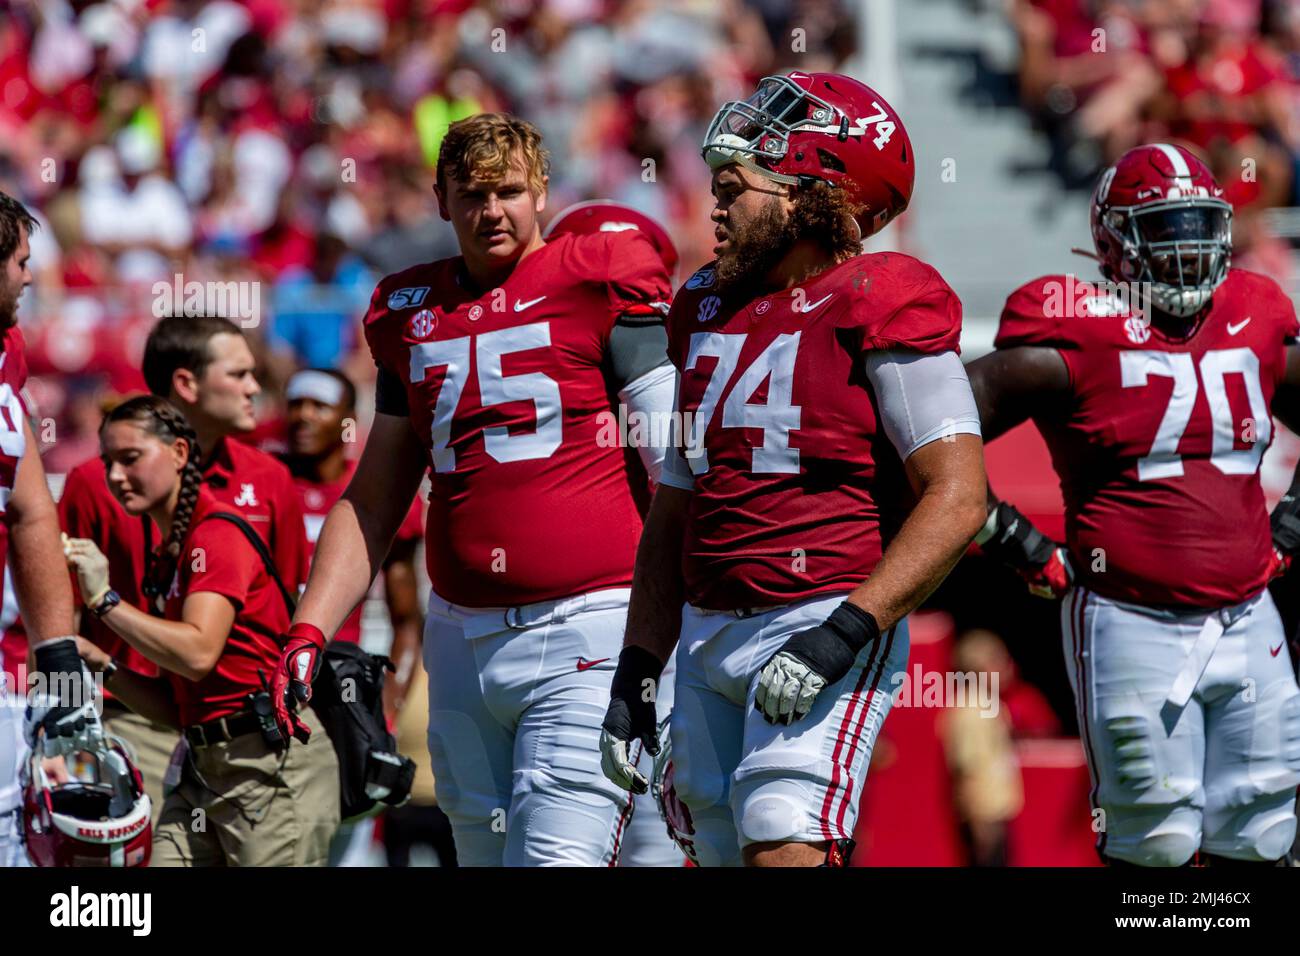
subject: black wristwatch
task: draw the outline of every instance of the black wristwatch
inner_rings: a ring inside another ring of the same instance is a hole
[[[110,589],[96,606],[90,609],[97,618],[103,617],[109,611],[120,604],[121,599],[119,594],[114,590]]]

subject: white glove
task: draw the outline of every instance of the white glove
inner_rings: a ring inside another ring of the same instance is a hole
[[[755,695],[755,705],[772,722],[789,724],[809,713],[813,706],[817,695],[826,685],[825,679],[791,654],[783,651],[777,653],[764,667],[760,673]]]
[[[69,538],[65,534],[63,548],[68,565],[75,570],[82,599],[88,608],[94,608],[110,589],[108,560],[92,540],[81,538]]]
[[[622,789],[637,794],[643,794],[647,792],[649,785],[647,778],[636,769],[629,757],[630,743],[617,737],[602,729],[600,741],[601,761],[601,769],[606,777]]]

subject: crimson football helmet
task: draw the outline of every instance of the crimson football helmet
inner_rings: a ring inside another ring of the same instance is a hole
[[[147,867],[152,847],[151,800],[144,790],[142,778],[119,739],[101,740],[85,753],[94,778],[90,781],[76,780],[61,784],[51,781],[43,769],[39,746],[33,748],[23,775],[23,830],[27,854],[33,865],[43,867]]]
[[[876,92],[846,74],[793,72],[783,76],[765,76],[749,99],[725,103],[714,117],[703,143],[703,154],[712,169],[736,162],[777,182],[796,185],[805,180],[824,181],[847,189],[851,199],[865,207],[857,219],[864,238],[878,231],[907,208],[914,187],[915,165],[910,139],[896,111]]]
[[[584,235],[599,232],[612,232],[633,229],[644,233],[650,240],[661,257],[670,276],[674,274],[679,260],[679,255],[667,231],[654,219],[625,204],[603,199],[576,203],[561,211],[548,225],[543,238],[547,239],[566,234]]]
[[[1104,277],[1115,282],[1150,283],[1152,301],[1159,310],[1186,319],[1201,310],[1227,275],[1230,263],[1232,209],[1209,168],[1189,150],[1176,145],[1154,144],[1132,148],[1103,173],[1092,199],[1091,226],[1096,250]]]
[[[664,720],[659,727],[660,749],[653,762],[650,789],[667,829],[668,835],[692,863],[698,863],[694,846],[695,831],[689,809],[680,801],[673,786],[674,772],[671,756],[671,739],[667,729],[668,721]]]

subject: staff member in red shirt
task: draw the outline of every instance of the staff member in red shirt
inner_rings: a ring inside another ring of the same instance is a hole
[[[336,370],[309,369],[296,372],[287,383],[286,452],[284,458],[301,498],[309,550],[313,551],[329,510],[340,499],[357,468],[356,460],[347,456],[348,427],[355,429],[356,388],[349,378]],[[383,562],[384,597],[393,631],[392,644],[388,654],[396,666],[395,679],[384,682],[385,713],[394,718],[405,695],[420,652],[423,623],[418,594],[415,555],[423,534],[423,496],[416,496]],[[363,602],[357,606],[333,638],[337,641],[360,643]]]
[[[106,687],[133,710],[154,722],[181,727],[184,751],[179,782],[165,797],[154,839],[153,864],[183,866],[244,865],[324,865],[330,839],[339,821],[337,760],[324,732],[305,747],[274,746],[266,737],[257,697],[279,658],[278,638],[290,621],[286,600],[257,551],[237,526],[213,515],[239,511],[218,501],[203,481],[197,437],[183,415],[164,399],[143,395],[120,404],[105,418],[100,437],[109,488],[128,515],[152,518],[162,543],[151,558],[144,589],[163,597],[163,619],[121,603],[113,588],[108,560],[91,540],[70,538],[65,548],[86,607],[128,645],[163,670],[166,685],[112,665],[110,656],[86,641],[80,643],[90,667],[108,672]],[[203,811],[206,827],[194,828],[195,810]],[[303,711],[302,718],[321,730],[314,712]]]
[[[235,437],[252,431],[255,425],[251,401],[260,391],[251,350],[239,326],[223,318],[177,316],[161,319],[148,337],[141,367],[153,394],[169,399],[193,424],[201,448],[210,450],[202,465],[204,481],[215,499],[235,508],[259,532],[274,555],[282,579],[294,590],[305,580],[309,554],[298,495],[287,469],[271,456],[242,444]],[[145,572],[145,522],[125,512],[108,488],[104,463],[98,456],[76,467],[68,475],[59,504],[60,521],[66,535],[92,540],[109,561],[110,574],[124,604],[146,611],[150,605],[140,585]],[[109,732],[123,740],[131,752],[156,810],[163,806],[162,779],[178,736],[173,728],[154,723],[106,693],[103,718]],[[142,677],[160,679],[158,668],[90,613],[81,614],[80,632],[127,669]],[[149,538],[148,548],[158,545],[156,529]]]

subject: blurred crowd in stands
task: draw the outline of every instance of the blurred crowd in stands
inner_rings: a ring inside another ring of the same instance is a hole
[[[0,0],[0,187],[38,211],[44,226],[32,240],[36,284],[23,305],[37,402],[59,431],[48,451],[47,470],[56,473],[92,454],[101,398],[141,386],[135,371],[144,334],[158,312],[157,282],[236,282],[256,289],[258,312],[249,331],[262,347],[266,418],[274,417],[277,390],[297,366],[339,367],[364,386],[374,375],[358,336],[360,318],[380,275],[456,253],[452,230],[436,216],[431,170],[448,123],[481,110],[509,109],[540,125],[552,154],[549,213],[589,198],[611,198],[634,205],[668,224],[688,269],[704,261],[712,244],[707,173],[698,146],[717,102],[743,95],[758,76],[790,68],[834,68],[854,52],[852,5],[828,0],[542,0]]]
[[[1294,276],[1289,245],[1270,230],[1263,209],[1300,206],[1300,0],[1006,0],[1021,46],[1019,75],[1021,99],[1054,142],[1056,167],[1073,184],[1090,188],[1101,168],[1138,143],[1173,139],[1202,153],[1213,168],[1234,207],[1234,265],[1270,274],[1290,290]]]

